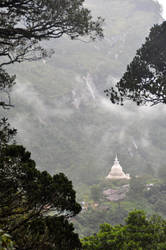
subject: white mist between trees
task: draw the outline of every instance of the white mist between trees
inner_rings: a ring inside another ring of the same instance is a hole
[[[165,20],[166,18],[166,1],[164,0],[158,0],[159,4],[161,5],[163,10],[162,11],[162,16]]]

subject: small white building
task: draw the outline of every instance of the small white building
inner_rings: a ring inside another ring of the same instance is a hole
[[[130,175],[128,174],[126,174],[124,173],[122,168],[118,160],[117,155],[114,162],[114,164],[111,169],[111,170],[106,178],[107,179],[130,179]]]

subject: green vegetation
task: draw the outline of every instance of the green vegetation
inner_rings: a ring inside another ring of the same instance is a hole
[[[133,101],[137,103],[137,105],[149,103],[155,105],[161,103],[166,103],[166,85],[165,81],[166,77],[166,70],[165,66],[166,48],[165,46],[166,42],[166,20],[161,25],[155,25],[151,30],[149,35],[146,39],[146,42],[142,46],[137,52],[132,62],[127,66],[127,70],[121,79],[116,85],[117,91],[113,87],[109,90],[105,91],[107,95],[113,103],[123,104],[124,99],[128,99]]]
[[[112,226],[106,223],[100,226],[100,230],[97,234],[87,237],[82,240],[83,249],[92,250],[105,250],[112,249],[116,250],[121,249],[130,250],[128,249],[142,250],[147,249],[145,250],[157,249],[161,250],[166,248],[166,221],[161,218],[162,217],[154,216],[148,218],[143,211],[134,211],[129,214],[125,225],[120,225]]]
[[[70,1],[51,1],[53,0],[46,1],[18,0],[14,1],[10,0],[4,0],[0,2],[1,25],[0,36],[0,55],[1,59],[0,68],[0,88],[2,97],[6,94],[7,98],[0,102],[0,106],[7,108],[12,106],[11,103],[10,97],[8,93],[14,84],[15,76],[10,76],[3,68],[3,67],[17,62],[18,63],[26,61],[35,61],[44,58],[53,54],[53,50],[48,51],[48,50],[41,46],[41,41],[44,40],[57,39],[65,35],[71,38],[72,40],[78,38],[86,36],[92,40],[103,37],[103,32],[101,24],[103,23],[103,19],[98,16],[97,21],[93,21],[90,11],[82,5],[84,1],[80,0]]]
[[[0,42],[0,54],[1,58],[0,71],[0,83],[1,99],[0,106],[5,109],[11,107],[14,101],[17,109],[8,111],[11,120],[21,131],[16,140],[28,147],[37,161],[37,165],[31,158],[31,154],[21,145],[15,144],[16,129],[11,129],[7,119],[0,120],[0,226],[0,240],[1,248],[32,249],[57,249],[68,250],[81,249],[81,243],[78,234],[82,237],[96,234],[82,240],[84,249],[142,249],[145,240],[145,249],[152,249],[152,241],[156,249],[165,249],[165,229],[165,220],[158,217],[147,218],[143,212],[134,212],[130,213],[125,225],[113,226],[104,223],[99,233],[97,231],[100,224],[106,222],[112,225],[122,224],[128,213],[135,208],[144,210],[149,216],[156,212],[166,218],[166,191],[164,165],[165,153],[165,117],[154,122],[134,116],[138,108],[129,107],[125,110],[112,109],[101,94],[110,83],[114,86],[115,81],[120,78],[126,66],[133,56],[137,47],[141,44],[150,27],[160,21],[160,11],[158,3],[150,0],[132,1],[113,0],[93,1],[88,2],[95,16],[100,16],[99,9],[107,19],[104,29],[106,39],[102,43],[82,43],[78,40],[83,36],[86,42],[88,37],[93,40],[97,37],[102,38],[103,34],[101,25],[103,21],[100,17],[94,23],[90,12],[83,4],[84,0],[62,1],[3,0],[0,4],[1,19]],[[129,181],[103,181],[110,167],[114,156],[119,151],[124,170],[134,176],[140,176]],[[15,86],[16,78],[6,72],[5,65],[33,60],[30,64],[24,63],[18,68],[17,64],[8,66],[11,74],[17,74],[19,82]],[[76,194],[71,183],[65,175],[73,179],[78,195],[78,199],[82,206],[82,211],[76,200]],[[42,41],[60,37],[66,35],[71,38],[72,42],[66,38],[46,43]],[[109,196],[102,193],[112,188],[115,197],[111,200]],[[165,24],[155,26],[152,30],[155,34],[152,38],[156,38],[156,28],[159,33]],[[51,47],[56,48],[55,58],[47,58],[52,52]],[[14,95],[12,102],[9,93],[13,87]],[[152,45],[156,44],[156,40],[152,39]],[[145,45],[146,55],[149,47]],[[161,45],[161,52],[157,62],[163,52]],[[44,61],[36,62],[37,58]],[[63,171],[66,175],[58,173]]]
[[[30,157],[30,153],[26,151],[24,147],[19,145],[13,144],[15,130],[11,129],[4,118],[1,127],[1,142],[0,146],[1,150],[0,163],[0,228],[11,235],[16,249],[71,249],[80,248],[80,242],[78,236],[74,231],[73,225],[67,220],[79,213],[81,209],[80,205],[76,201],[75,192],[72,186],[72,182],[67,179],[63,173],[52,176],[45,171],[41,172],[37,169],[34,161]],[[1,238],[2,242],[2,246],[11,242],[8,235],[2,234]],[[49,212],[54,210],[54,214],[50,217]]]
[[[80,249],[81,245],[78,234],[74,232],[74,227],[69,221],[70,218],[76,215],[81,211],[81,207],[76,201],[76,196],[71,181],[62,173],[51,175],[46,171],[39,171],[36,167],[36,163],[31,158],[31,154],[21,145],[16,144],[15,139],[16,129],[11,129],[7,119],[0,117],[0,221],[0,249],[25,249],[39,249],[57,250],[62,249],[67,250]],[[101,25],[103,21],[99,16],[96,21],[93,21],[89,10],[83,6],[83,1],[56,1],[48,0],[44,1],[20,0],[4,0],[0,2],[0,56],[0,91],[1,99],[0,103],[1,109],[8,109],[13,106],[11,100],[9,92],[14,85],[16,77],[8,74],[4,68],[8,65],[25,61],[35,61],[46,57],[53,52],[43,48],[41,45],[42,40],[56,39],[66,35],[73,39],[86,36],[93,40],[104,37]]]
[[[8,234],[4,233],[4,231],[2,230],[0,230],[0,249],[3,250],[12,250],[16,249],[14,247],[13,241],[11,240],[11,236]]]
[[[104,0],[104,5],[102,0],[89,0],[88,4],[95,16],[105,16],[104,34],[106,39],[92,43],[86,43],[75,40],[63,39],[51,41],[44,46],[48,49],[54,48],[55,53],[51,58],[47,58],[43,61],[34,62],[11,65],[10,69],[13,74],[17,74],[18,83],[13,87],[12,102],[17,108],[9,112],[10,121],[22,132],[17,134],[17,141],[28,148],[40,169],[45,170],[52,174],[63,172],[73,181],[75,189],[79,190],[78,197],[82,192],[79,186],[86,186],[86,190],[92,185],[98,184],[106,175],[114,159],[116,153],[119,153],[120,159],[125,170],[133,175],[139,175],[143,172],[153,172],[156,177],[157,168],[161,165],[159,161],[164,164],[165,160],[165,140],[159,140],[165,136],[165,120],[163,115],[161,119],[155,117],[160,115],[156,113],[150,117],[134,107],[127,107],[126,109],[114,108],[106,102],[102,103],[104,97],[103,90],[115,81],[120,78],[126,67],[134,55],[136,50],[143,42],[153,24],[159,22],[161,17],[158,4],[151,1],[139,2],[141,1]],[[96,99],[94,101],[87,85],[86,79],[88,72],[91,78],[89,82],[94,90]]]
[[[81,237],[88,236],[91,234],[96,233],[100,225],[106,222],[114,225],[119,224],[123,224],[126,217],[128,213],[135,209],[142,209],[149,215],[157,214],[166,219],[166,202],[165,204],[166,196],[165,197],[166,190],[166,186],[162,179],[158,178],[156,179],[149,176],[148,177],[142,176],[144,177],[134,177],[129,181],[124,180],[108,181],[101,181],[96,185],[92,185],[86,195],[82,195],[79,200],[82,206],[82,211],[73,221],[77,232]],[[106,190],[112,190],[112,196],[102,193]],[[124,195],[123,197],[118,195],[123,193]],[[125,188],[129,183],[129,187]],[[114,200],[116,196],[116,200]]]

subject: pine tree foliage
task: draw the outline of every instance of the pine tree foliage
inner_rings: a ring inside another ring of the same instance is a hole
[[[137,105],[146,104],[155,105],[161,103],[166,103],[166,49],[166,21],[159,25],[155,25],[151,30],[149,35],[146,39],[146,42],[142,46],[137,52],[132,62],[127,66],[127,70],[124,74],[120,81],[116,84],[116,88],[112,87],[104,92],[110,99],[112,103],[123,104],[125,100],[131,100],[137,103]]]

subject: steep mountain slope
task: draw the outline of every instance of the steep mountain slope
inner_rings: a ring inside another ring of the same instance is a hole
[[[113,106],[106,98],[103,91],[117,81],[134,55],[137,48],[141,45],[153,24],[161,22],[160,6],[151,0],[99,0],[95,1],[91,0],[87,3],[94,16],[99,15],[105,17],[105,38],[101,41],[92,42],[70,41],[66,38],[45,43],[48,48],[54,48],[55,52],[52,57],[42,61],[15,65],[10,68],[11,72],[16,72],[18,82],[13,91],[13,101],[16,107],[10,111],[10,121],[18,130],[18,141],[26,146],[30,150],[40,169],[47,169],[50,173],[63,172],[69,176],[77,187],[82,183],[87,185],[95,183],[100,179],[104,178],[109,170],[116,153],[120,154],[119,158],[127,172],[138,174],[155,170],[166,161],[165,150],[165,139],[164,116],[166,110],[164,106],[152,108],[141,108],[128,104],[124,107]]]

